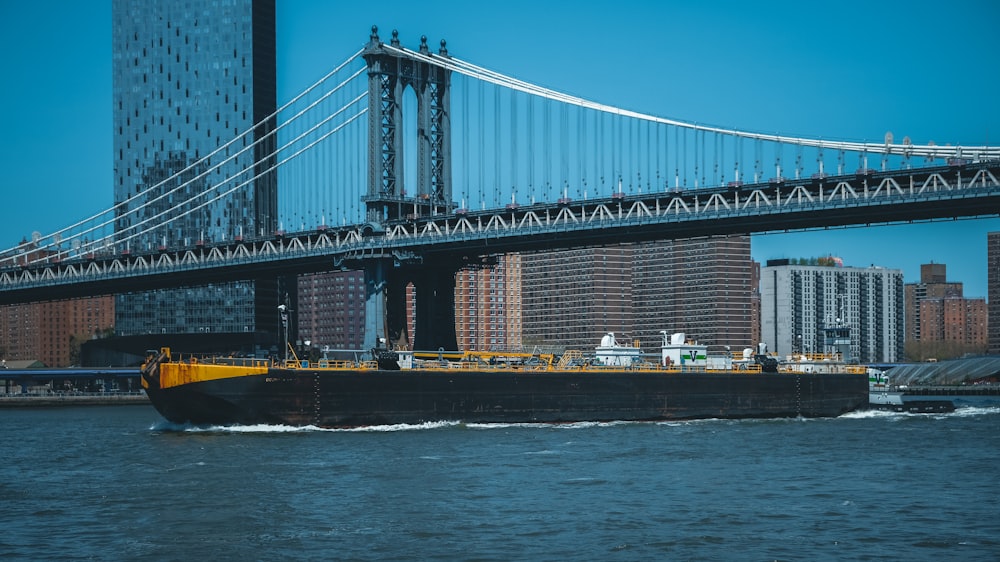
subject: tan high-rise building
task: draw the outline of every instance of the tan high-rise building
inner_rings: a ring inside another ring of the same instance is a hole
[[[0,358],[8,360],[38,360],[50,367],[67,367],[79,363],[80,344],[92,338],[110,335],[114,325],[114,298],[109,296],[46,302],[18,304],[0,307]]]
[[[754,261],[752,264],[750,290],[751,288],[751,309],[751,339],[752,347],[761,341],[761,302],[760,287],[761,263]]]
[[[661,340],[660,331],[685,333],[686,337],[708,345],[711,353],[723,353],[727,347],[734,352],[753,345],[760,337],[755,338],[752,307],[753,281],[753,265],[750,236],[720,236],[709,238],[650,242],[636,245],[634,250],[633,281],[635,335],[648,348],[657,348]]]
[[[922,337],[922,328],[920,302],[925,299],[961,298],[963,290],[962,283],[946,282],[946,264],[921,264],[921,275],[919,283],[911,283],[904,285],[904,320],[906,341],[920,341]]]
[[[298,279],[298,309],[297,314],[299,341],[310,341],[310,347],[320,350],[326,349],[339,350],[358,350],[363,347],[365,320],[365,284],[363,271],[343,271],[302,275]]]
[[[553,345],[582,350],[595,347],[605,333],[613,332],[620,336],[633,337],[633,304],[632,273],[634,245],[616,245],[612,246],[521,254],[521,315],[523,344],[528,347],[536,345]]]
[[[986,301],[982,299],[969,299],[957,297],[947,298],[925,298],[920,303],[921,318],[923,319],[922,334],[922,342],[945,342],[959,344],[965,346],[984,347],[987,340],[986,327]]]
[[[963,297],[963,283],[947,281],[946,264],[921,264],[921,282],[905,285],[906,357],[911,360],[938,359],[956,357],[966,353],[984,353],[987,347],[987,308],[985,299]]]
[[[455,301],[456,333],[459,350],[489,351],[498,350],[514,351],[522,349],[521,332],[521,254],[498,255],[496,265],[488,267],[460,270],[456,276]]]
[[[989,232],[987,238],[987,286],[988,308],[987,315],[988,337],[988,353],[993,354],[1000,354],[1000,232]]]
[[[613,331],[620,341],[639,340],[644,349],[657,350],[661,341],[661,332],[684,332],[688,337],[710,345],[713,352],[723,352],[728,345],[733,350],[752,345],[754,338],[751,296],[752,268],[749,236],[733,236],[692,240],[662,241],[530,254],[522,256],[522,318],[525,343],[545,343],[586,350],[595,347],[603,334]]]

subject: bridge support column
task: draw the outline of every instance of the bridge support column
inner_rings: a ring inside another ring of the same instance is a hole
[[[388,346],[396,348],[409,348],[409,338],[406,319],[406,292],[407,278],[401,274],[392,260],[380,259],[368,262],[364,266],[366,293],[364,349],[371,349],[379,345],[379,339],[384,338]]]
[[[456,282],[455,277],[462,264],[460,260],[431,260],[415,265],[398,265],[391,259],[379,259],[366,262],[364,266],[366,291],[365,326],[365,350],[378,346],[379,339],[384,338],[390,347],[433,351],[442,348],[449,351],[457,350],[454,295]],[[406,286],[412,282],[414,286],[416,304],[413,312],[416,324],[415,339],[411,342],[407,326],[407,309]]]
[[[458,349],[455,325],[455,312],[454,297],[456,282],[455,277],[462,264],[457,262],[453,263],[445,260],[425,262],[414,275],[414,283],[416,295],[415,326],[415,334],[414,349],[431,351],[441,349],[452,351]]]
[[[394,274],[398,270],[394,268],[388,276],[386,287],[386,323],[385,330],[388,346],[399,349],[412,349],[408,328],[406,304],[406,294],[407,280],[403,275]]]
[[[365,301],[364,349],[369,350],[378,346],[380,338],[384,338],[386,334],[386,276],[387,260],[378,260],[364,263]]]

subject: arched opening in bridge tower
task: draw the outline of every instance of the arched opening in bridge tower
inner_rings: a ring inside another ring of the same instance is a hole
[[[401,102],[401,106],[403,145],[403,154],[399,156],[402,160],[402,184],[400,193],[408,197],[415,197],[417,193],[417,135],[419,134],[417,125],[419,108],[416,94],[412,86],[407,86],[404,90]]]

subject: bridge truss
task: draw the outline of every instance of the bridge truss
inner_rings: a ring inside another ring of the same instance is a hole
[[[93,253],[80,259],[22,264],[17,268],[0,271],[0,303],[39,299],[57,294],[66,297],[214,282],[274,270],[321,271],[376,258],[408,263],[436,253],[460,254],[467,259],[498,253],[605,244],[611,232],[617,241],[688,238],[733,233],[756,233],[953,218],[961,216],[1000,216],[1000,159],[988,162],[914,170],[907,173],[875,172],[867,174],[645,194],[617,194],[606,198],[574,201],[569,199],[482,211],[466,211],[394,221],[377,231],[369,224],[293,232],[145,253]]]

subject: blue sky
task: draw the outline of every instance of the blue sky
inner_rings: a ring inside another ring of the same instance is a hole
[[[515,77],[600,102],[672,118],[755,131],[844,140],[881,140],[887,130],[918,143],[1000,144],[1000,65],[999,2],[989,1],[942,3],[921,1],[873,3],[851,0],[834,3],[778,2],[698,2],[684,1],[556,2],[513,0],[504,3],[278,0],[279,105],[316,80],[366,42],[371,24],[377,24],[384,38],[397,27],[404,45],[414,49],[425,34],[433,47],[444,37],[452,55]],[[20,2],[0,0],[1,105],[5,110],[0,146],[1,247],[9,247],[35,230],[50,232],[112,204],[111,6],[109,0]],[[949,280],[965,282],[967,296],[986,296],[986,232],[1000,230],[1000,219],[978,219],[912,225],[756,236],[752,248],[756,259],[839,255],[847,265],[902,268],[907,282],[918,280],[920,263],[947,263]]]

